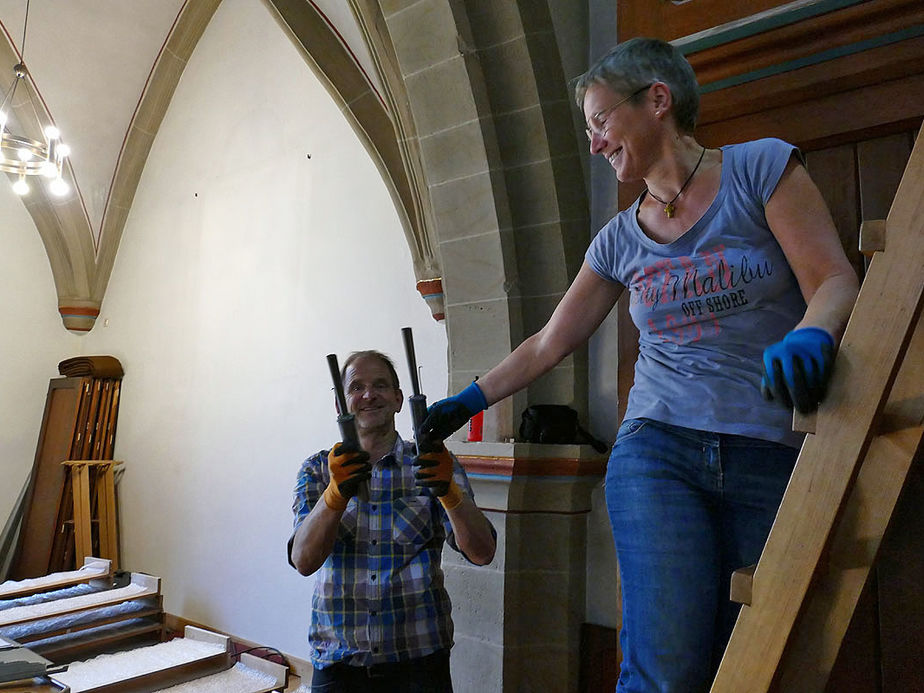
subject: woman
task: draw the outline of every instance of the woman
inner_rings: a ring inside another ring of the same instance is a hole
[[[730,572],[758,560],[795,461],[802,438],[791,431],[791,407],[811,411],[824,394],[833,352],[857,295],[858,281],[841,248],[832,220],[795,147],[778,140],[762,140],[710,150],[693,136],[698,110],[698,88],[690,64],[669,43],[635,38],[616,47],[576,82],[576,99],[585,117],[591,153],[605,156],[622,182],[643,180],[648,188],[636,202],[608,223],[593,240],[580,271],[545,327],[462,393],[432,405],[423,429],[441,440],[478,411],[528,385],[589,338],[628,286],[631,317],[640,330],[640,352],[628,406],[607,467],[606,498],[619,561],[623,589],[622,668],[617,691],[708,691],[738,611],[727,599]]]

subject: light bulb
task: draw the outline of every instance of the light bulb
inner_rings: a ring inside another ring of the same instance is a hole
[[[33,153],[29,150],[25,148],[20,148],[18,151],[18,156],[21,161],[26,162],[30,161],[33,157]]]
[[[30,190],[29,186],[26,181],[22,177],[15,182],[12,186],[13,191],[18,195],[22,196],[28,194]]]
[[[60,197],[66,195],[70,189],[68,183],[63,180],[62,178],[58,177],[51,182],[49,186],[50,191],[55,195]]]
[[[55,125],[50,125],[45,128],[44,133],[46,137],[50,140],[56,139],[60,137],[60,131]]]
[[[57,153],[60,158],[64,158],[69,156],[71,152],[70,146],[62,143],[57,146]]]

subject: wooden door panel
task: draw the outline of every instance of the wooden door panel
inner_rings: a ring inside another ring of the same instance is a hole
[[[851,144],[805,153],[806,166],[812,178],[820,190],[830,211],[846,254],[858,275],[863,277],[863,258],[858,249],[859,243],[859,231],[857,195],[855,147]]]
[[[913,146],[914,132],[904,132],[896,135],[873,139],[858,143],[857,148],[857,158],[859,171],[860,205],[862,220],[877,220],[886,218]]]

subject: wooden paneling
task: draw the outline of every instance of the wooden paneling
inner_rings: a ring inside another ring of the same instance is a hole
[[[909,131],[895,135],[857,143],[857,158],[859,166],[859,183],[861,218],[865,220],[882,220],[886,219],[903,172],[913,146],[914,133]]]
[[[702,93],[699,122],[702,126],[733,117],[738,117],[772,108],[778,108],[894,80],[924,72],[924,37],[919,37],[872,49],[863,52],[746,82],[731,88]]]
[[[610,693],[615,690],[619,675],[619,664],[621,660],[621,654],[619,646],[619,633],[617,629],[588,623],[581,624],[580,639],[581,663],[579,674],[578,691],[582,693]]]
[[[648,36],[671,40],[701,31],[783,5],[788,4],[788,0],[700,0],[682,4],[660,0],[620,0],[617,5],[617,20],[620,31],[629,36]]]
[[[830,56],[825,62],[834,62],[841,55],[876,41],[924,21],[924,5],[918,0],[871,0],[737,40],[721,43],[688,56],[702,86],[762,70],[772,70],[788,63],[811,61]]]
[[[878,628],[880,643],[876,651],[881,657],[882,691],[924,691],[924,581],[924,456],[919,454],[910,472],[884,541],[877,567],[879,615]]]
[[[700,141],[710,146],[732,142],[738,142],[771,136],[787,140],[806,149],[814,149],[908,130],[919,125],[924,114],[924,73],[896,80],[776,108],[701,124],[697,131]]]
[[[864,268],[863,257],[859,251],[859,232],[856,153],[854,145],[845,145],[837,147],[806,153],[806,166],[812,178],[818,187],[830,211],[842,243],[842,247],[858,275],[862,277]]]
[[[835,661],[833,669],[824,690],[828,693],[841,693],[845,691],[852,693],[881,693],[881,680],[877,655],[878,647],[878,621],[877,582],[873,573],[861,595]]]

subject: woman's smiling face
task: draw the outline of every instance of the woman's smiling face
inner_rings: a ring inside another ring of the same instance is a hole
[[[638,180],[644,177],[657,150],[653,127],[660,120],[653,117],[648,95],[640,96],[641,101],[637,103],[632,94],[619,94],[603,84],[593,84],[586,91],[583,103],[583,109],[590,140],[590,153],[603,155],[610,164],[621,182]],[[638,94],[651,86],[635,91]]]

